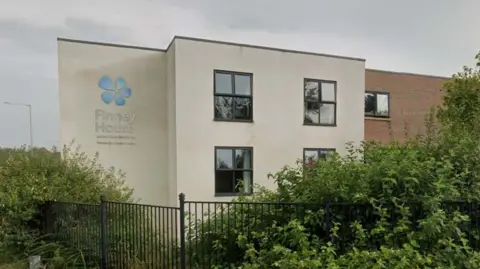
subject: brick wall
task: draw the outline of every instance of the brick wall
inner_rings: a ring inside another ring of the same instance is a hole
[[[441,103],[442,92],[441,89],[443,84],[448,78],[441,77],[384,71],[367,69],[366,72],[366,91],[390,92],[390,118],[386,119],[365,117],[365,140],[375,140],[384,142],[388,142],[391,136],[396,139],[401,140],[405,137],[405,126],[407,126],[409,136],[413,136],[418,133],[425,131],[425,119],[430,107]]]

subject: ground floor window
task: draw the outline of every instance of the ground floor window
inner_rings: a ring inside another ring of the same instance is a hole
[[[303,157],[304,163],[308,165],[312,164],[317,161],[320,160],[326,160],[330,159],[332,155],[336,150],[332,148],[305,148],[304,150]]]
[[[232,196],[237,195],[240,193],[251,194],[253,190],[252,186],[253,182],[253,148],[247,147],[215,147],[215,194],[218,196]]]

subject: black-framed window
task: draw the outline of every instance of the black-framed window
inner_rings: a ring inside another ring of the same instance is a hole
[[[333,148],[305,148],[303,151],[303,158],[304,164],[311,164],[319,160],[329,160],[333,154],[337,150]]]
[[[249,147],[215,147],[215,195],[220,196],[233,196],[240,193],[251,194],[253,190],[252,183],[253,185],[253,148]]]
[[[253,90],[253,74],[237,72],[214,70],[214,119],[222,121],[244,121],[249,122],[253,121],[252,88]]]
[[[336,105],[337,107],[336,93],[337,83],[333,81],[310,79],[304,79],[304,124],[309,125],[336,126]]]
[[[383,92],[376,92],[366,91],[365,94],[365,116],[370,117],[375,117],[388,118],[389,116],[390,97],[389,93]]]

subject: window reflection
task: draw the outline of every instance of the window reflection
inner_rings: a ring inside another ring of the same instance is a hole
[[[366,92],[365,95],[365,103],[364,108],[365,116],[372,117],[389,117],[389,94],[387,93],[375,92]]]
[[[312,101],[319,101],[319,84],[318,82],[306,81],[305,84],[304,88],[305,100]]]
[[[222,119],[232,119],[233,117],[233,99],[232,97],[228,97],[216,96],[215,99],[215,118]]]
[[[320,108],[320,123],[323,124],[334,124],[335,122],[335,105],[333,104],[322,104]]]
[[[314,124],[319,124],[320,120],[319,118],[320,110],[320,104],[318,103],[305,103],[305,117],[304,121],[307,123]]]
[[[248,148],[216,148],[215,191],[216,194],[229,195],[234,195],[238,193],[252,193],[253,177],[252,149]]]
[[[252,75],[250,74],[222,71],[215,71],[215,78],[214,111],[214,118],[217,120],[229,120],[233,121],[237,120],[250,121],[253,119],[252,110]]]
[[[336,82],[310,79],[305,79],[304,86],[304,124],[313,125],[336,125]]]

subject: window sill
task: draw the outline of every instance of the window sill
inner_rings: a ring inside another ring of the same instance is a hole
[[[391,118],[383,117],[371,117],[365,116],[365,120],[383,121],[391,121]]]
[[[254,123],[253,119],[251,120],[247,120],[231,119],[215,119],[214,117],[213,121],[218,122],[226,122],[243,123]]]
[[[249,194],[245,193],[215,193],[215,197],[231,197],[246,196],[250,196],[253,194],[251,193],[247,193]]]
[[[337,124],[319,124],[307,123],[303,123],[304,126],[313,126],[328,127],[337,127]]]

